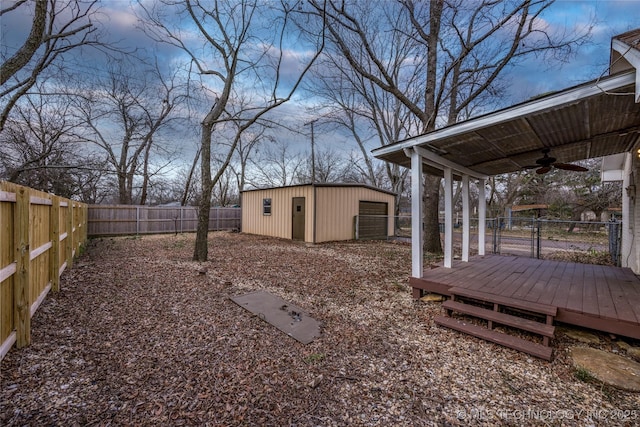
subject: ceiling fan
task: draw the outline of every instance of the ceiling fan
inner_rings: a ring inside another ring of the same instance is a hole
[[[536,169],[536,174],[544,174],[548,172],[553,168],[561,169],[565,170],[581,172],[585,172],[589,170],[584,167],[578,165],[567,163],[556,162],[556,158],[549,156],[550,148],[542,148],[543,157],[536,160],[536,165],[525,166],[524,169]]]

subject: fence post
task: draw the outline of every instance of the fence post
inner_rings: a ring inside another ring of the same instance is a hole
[[[541,223],[540,218],[536,218],[536,230],[537,234],[536,239],[536,255],[537,259],[540,259],[541,251]]]
[[[609,251],[612,262],[617,266],[621,266],[620,257],[620,246],[621,228],[620,223],[613,217],[608,224],[608,229]]]
[[[14,281],[14,305],[16,336],[17,347],[21,348],[30,344],[30,304],[29,297],[30,275],[30,192],[28,188],[20,186],[16,192],[16,213],[14,219],[14,247],[17,252],[16,257],[16,273]]]
[[[81,242],[82,246],[86,247],[88,236],[88,205],[85,205],[81,207],[82,216],[81,225],[83,227],[82,234]]]
[[[68,199],[67,205],[68,213],[67,217],[66,230],[67,234],[66,255],[66,268],[69,269],[72,267],[73,261],[73,256],[74,238],[73,234],[74,220],[74,202]]]
[[[52,246],[50,250],[49,262],[50,268],[50,280],[52,285],[52,289],[54,292],[58,292],[60,283],[59,278],[60,276],[59,271],[60,249],[59,229],[60,229],[59,219],[60,211],[60,197],[56,196],[52,196],[52,205],[50,209],[50,235]]]
[[[498,231],[499,217],[496,217],[496,218],[492,220],[492,238],[493,250],[493,254],[497,254],[499,253],[498,244]]]

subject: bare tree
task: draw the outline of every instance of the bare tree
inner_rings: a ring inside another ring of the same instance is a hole
[[[161,130],[169,124],[172,119],[172,112],[176,106],[184,102],[185,95],[175,76],[164,77],[157,66],[145,73],[136,71],[135,67],[116,62],[108,72],[106,79],[98,79],[73,95],[76,113],[84,123],[86,139],[96,144],[99,149],[103,150],[111,167],[117,178],[118,202],[122,204],[132,204],[134,200],[134,186],[141,185],[140,204],[145,203],[151,174],[149,167],[152,150],[160,145],[153,139],[158,137]],[[135,179],[142,175],[142,181],[139,185]],[[159,169],[166,166],[165,162]]]
[[[83,199],[83,180],[101,176],[105,168],[104,162],[84,150],[80,143],[82,139],[78,133],[80,125],[69,113],[70,106],[63,96],[42,95],[44,89],[38,88],[37,93],[25,95],[21,103],[15,108],[11,119],[7,122],[4,130],[0,134],[0,177],[6,180],[63,196]]]
[[[283,74],[292,70],[286,62],[287,43],[295,44],[290,19],[292,14],[298,13],[298,5],[285,2],[279,4],[252,0],[217,0],[205,2],[186,0],[179,3],[166,1],[162,4],[143,8],[143,19],[146,32],[155,40],[172,44],[188,55],[197,75],[203,79],[211,79],[208,83],[213,92],[211,106],[201,123],[201,160],[202,198],[199,208],[197,233],[193,259],[199,261],[206,261],[208,256],[208,221],[213,188],[230,163],[241,135],[267,113],[290,100],[301,80],[321,51],[322,43],[310,47],[314,52],[293,76]],[[211,160],[212,134],[218,125],[229,119],[241,122],[236,134],[229,146],[226,157],[214,175],[211,170]],[[234,96],[241,93],[248,84],[255,95],[251,107],[230,115],[227,110],[233,103]],[[188,36],[165,19],[166,7],[171,7],[172,19],[181,18],[184,24],[196,29],[199,37]]]
[[[408,170],[394,164],[383,162],[384,168],[377,167],[378,161],[370,155],[370,149],[376,146],[383,146],[408,137],[410,129],[415,128],[415,118],[395,96],[380,89],[354,71],[341,55],[327,55],[313,71],[314,77],[309,85],[309,90],[317,96],[326,99],[333,110],[326,115],[326,120],[335,124],[348,131],[357,145],[360,155],[356,157],[352,155],[352,166],[359,171],[360,180],[374,186],[388,188],[396,194],[395,215],[399,214],[401,196],[405,190]],[[409,60],[404,53],[401,58],[397,58],[393,61],[397,66],[396,74],[403,66],[404,61]]]
[[[16,105],[19,99],[30,91],[44,72],[52,66],[60,63],[62,58],[67,52],[85,46],[98,46],[102,45],[94,20],[98,5],[98,1],[68,0],[45,0],[31,1],[19,0],[6,7],[4,2],[0,11],[3,21],[10,19],[12,15],[24,13],[23,9],[33,7],[33,16],[30,33],[20,48],[11,55],[3,55],[0,70],[0,99],[3,105],[0,114],[0,131],[3,130],[11,111]]]
[[[227,168],[222,176],[218,181],[214,189],[212,198],[218,206],[226,207],[239,204],[240,200],[238,189],[236,186],[236,180],[234,175],[230,168]]]
[[[416,119],[418,126],[405,130],[410,135],[432,131],[439,126],[456,122],[471,112],[485,110],[488,96],[494,101],[504,88],[504,71],[524,58],[535,56],[543,60],[562,60],[572,53],[574,48],[587,40],[591,28],[579,31],[553,32],[541,17],[553,2],[545,0],[518,0],[502,1],[486,0],[477,2],[433,0],[424,3],[407,0],[396,2],[360,2],[330,1],[326,8],[318,0],[310,0],[311,4],[326,17],[327,33],[331,43],[330,54],[342,56],[357,75],[375,87],[395,97]],[[438,218],[440,178],[427,176],[425,184],[425,251],[441,252]]]
[[[194,190],[194,185],[195,177],[197,166],[200,156],[200,147],[198,147],[192,163],[190,168],[186,175],[181,200],[181,206],[186,206],[190,199],[195,199]]]
[[[490,216],[496,217],[505,215],[506,209],[510,207],[526,194],[526,188],[528,188],[536,177],[534,174],[522,171],[513,173],[505,174],[492,177],[487,181],[490,189],[487,202],[489,207],[488,212]]]
[[[247,169],[250,159],[256,148],[265,139],[269,139],[265,135],[266,127],[260,127],[257,130],[252,128],[252,132],[245,132],[238,142],[236,149],[235,162],[231,163],[230,166],[232,172],[236,178],[236,185],[239,192],[243,191],[245,187],[247,178]]]
[[[324,148],[326,149],[316,150],[314,163],[312,164],[310,157],[306,161],[306,167],[302,168],[298,171],[298,175],[297,182],[306,183],[312,182],[312,176],[315,176],[314,183],[328,183],[345,182],[348,178],[348,164],[338,152],[331,148]],[[314,174],[310,173],[312,168],[316,168]]]
[[[298,153],[292,153],[288,144],[280,140],[272,141],[272,144],[262,149],[257,158],[249,160],[252,166],[252,174],[247,178],[247,183],[256,188],[265,187],[278,187],[296,184],[300,175],[300,171],[304,168],[305,159]]]

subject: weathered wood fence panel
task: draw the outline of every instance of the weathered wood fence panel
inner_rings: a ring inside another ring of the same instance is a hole
[[[71,266],[74,257],[87,238],[87,205],[57,196],[7,182],[0,181],[0,361],[15,343],[19,348],[30,344],[30,320],[50,290],[59,291],[59,278],[63,271]]]
[[[89,205],[88,210],[88,236],[101,236],[124,235],[170,233],[195,232],[197,228],[197,207],[161,207],[118,205]],[[236,229],[240,231],[241,221],[241,208],[217,208],[210,209],[209,231]]]

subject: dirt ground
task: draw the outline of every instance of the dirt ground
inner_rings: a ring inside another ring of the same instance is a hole
[[[572,367],[567,350],[572,345],[589,346],[562,336],[554,341],[555,357],[551,363],[440,327],[431,320],[441,312],[440,304],[412,300],[407,281],[410,270],[410,246],[382,242],[332,243],[312,246],[278,239],[222,232],[210,234],[210,262],[201,265],[191,261],[194,235],[175,235],[93,239],[72,268],[64,273],[60,293],[50,294],[32,319],[32,346],[11,350],[0,365],[0,425],[27,425],[157,425],[390,426],[497,425],[639,425],[640,395],[603,386]],[[258,290],[266,290],[300,307],[322,324],[322,337],[304,346],[234,303],[229,298]],[[615,339],[601,333],[598,348],[619,352]]]

